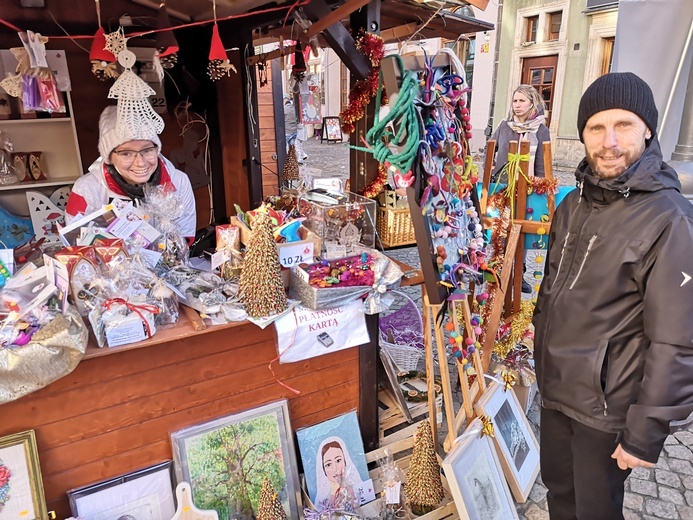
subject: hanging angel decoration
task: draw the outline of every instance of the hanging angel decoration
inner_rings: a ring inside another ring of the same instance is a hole
[[[126,135],[134,139],[146,139],[154,133],[159,134],[164,130],[164,120],[154,111],[147,97],[155,94],[154,90],[143,80],[131,70],[136,60],[135,53],[125,49],[118,53],[118,61],[124,70],[109,91],[108,97],[117,100],[117,111],[116,132],[121,135]]]

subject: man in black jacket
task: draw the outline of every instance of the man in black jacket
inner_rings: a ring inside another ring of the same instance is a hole
[[[693,205],[682,196],[676,172],[663,161],[656,133],[658,115],[650,87],[633,73],[611,73],[597,79],[584,93],[578,110],[578,130],[587,155],[576,171],[579,189],[570,193],[557,209],[551,227],[546,269],[535,312],[535,360],[542,401],[541,426],[541,470],[552,520],[623,519],[624,482],[632,468],[655,464],[667,435],[693,412],[693,241]]]

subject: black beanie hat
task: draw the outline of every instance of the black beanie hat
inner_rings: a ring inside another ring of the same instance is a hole
[[[598,112],[611,109],[623,109],[634,113],[642,119],[650,130],[655,136],[658,119],[658,113],[652,91],[648,85],[638,76],[629,72],[609,73],[598,78],[587,88],[580,100],[577,123],[580,139],[583,143],[583,132],[589,118]]]

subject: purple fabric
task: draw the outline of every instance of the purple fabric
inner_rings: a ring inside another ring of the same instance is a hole
[[[408,301],[402,308],[386,316],[381,316],[379,320],[379,327],[382,337],[387,338],[388,332],[392,332],[395,339],[395,344],[407,344],[424,349],[422,323],[421,316],[415,303]]]

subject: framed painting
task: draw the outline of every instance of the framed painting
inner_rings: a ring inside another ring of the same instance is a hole
[[[329,142],[342,142],[343,138],[341,127],[341,118],[338,116],[330,116],[322,118],[321,143],[325,140]]]
[[[493,380],[475,406],[475,413],[480,416],[489,416],[493,424],[495,433],[494,442],[502,466],[515,500],[521,503],[526,500],[536,479],[540,469],[539,446],[527,419],[514,392],[510,390],[504,391],[503,386]]]
[[[26,520],[41,520],[47,517],[47,513],[35,434],[34,429],[0,438],[0,520],[15,520],[19,518]]]
[[[496,452],[489,436],[480,436],[483,428],[480,418],[475,418],[456,444],[443,460],[442,466],[461,520],[517,520],[518,516]]]
[[[277,493],[288,518],[299,518],[300,487],[298,481],[293,439],[286,399],[177,431],[171,435],[177,481],[191,484],[194,505],[201,509],[217,511],[219,518],[253,519],[257,514],[263,480],[268,477]]]
[[[309,497],[315,506],[331,501],[345,482],[354,490],[354,496],[358,496],[361,505],[376,499],[372,481],[369,477],[363,444],[356,412],[353,411],[310,427],[300,429],[296,431]]]
[[[169,520],[175,513],[173,486],[172,460],[161,463],[104,481],[68,491],[68,495],[72,516],[96,520]]]

